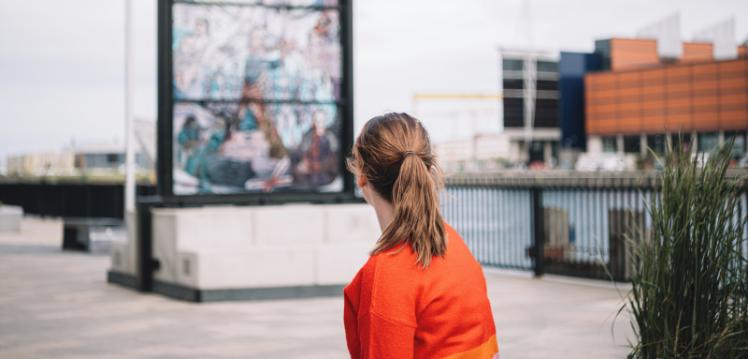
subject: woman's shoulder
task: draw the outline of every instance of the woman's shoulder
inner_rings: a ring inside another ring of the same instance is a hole
[[[408,271],[416,273],[421,273],[427,270],[417,263],[417,254],[410,245],[404,243],[375,254],[371,255],[364,268],[371,272],[376,271],[377,267],[383,267],[383,271],[395,271],[399,272]],[[444,227],[447,244],[447,256],[449,251],[463,251],[467,248],[460,234],[451,226],[447,222]],[[444,258],[436,257],[431,261],[439,261]]]
[[[446,235],[448,240],[456,238],[457,239],[458,239],[461,243],[462,239],[460,235],[450,224],[445,222],[444,224],[445,232]]]
[[[370,256],[366,263],[362,268],[362,274],[365,278],[375,282],[385,282],[389,283],[398,282],[400,278],[407,277],[411,277],[417,272],[421,271],[422,267],[416,262],[417,256],[411,247],[406,244],[401,244]]]
[[[417,279],[429,270],[420,265],[417,261],[417,255],[410,245],[404,243],[371,255],[366,263],[361,269],[360,273],[363,280],[368,280],[372,281],[383,280],[391,282],[393,278]],[[447,238],[448,252],[455,247],[462,249],[465,245],[461,237],[457,231],[445,222],[445,234]],[[439,261],[443,258],[435,258],[431,261]],[[405,282],[413,282],[408,280]]]
[[[371,254],[365,264],[359,270],[354,279],[354,281],[360,282],[362,286],[367,286],[371,287],[380,286],[383,284],[391,284],[396,283],[398,279],[406,275],[406,272],[412,269],[408,264],[410,255],[407,252],[412,250],[406,246],[399,246],[399,248],[392,248],[375,254]]]

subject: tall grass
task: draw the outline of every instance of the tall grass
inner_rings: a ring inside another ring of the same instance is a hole
[[[632,292],[627,301],[638,342],[633,347],[630,358],[748,358],[748,278],[745,254],[741,252],[746,214],[740,211],[737,181],[727,178],[726,172],[730,158],[729,146],[714,152],[705,164],[699,164],[688,151],[678,148],[669,151],[664,160],[665,166],[661,174],[661,193],[648,205],[653,224],[650,235],[633,242],[634,248],[635,273],[632,279]]]

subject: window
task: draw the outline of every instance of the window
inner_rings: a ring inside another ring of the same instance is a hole
[[[119,155],[115,153],[108,153],[110,154],[106,154],[106,162],[109,164],[117,164],[119,159]]]
[[[558,81],[552,80],[537,80],[536,85],[536,90],[557,91],[558,89]]]
[[[746,137],[744,132],[725,132],[725,144],[729,145],[732,141],[733,145],[731,152],[734,159],[739,159],[743,157],[746,153]]]
[[[546,61],[537,61],[537,71],[540,72],[558,72],[558,65],[556,62]]]
[[[512,79],[504,78],[503,81],[503,88],[506,90],[511,90],[513,89],[520,90],[524,88],[524,83],[523,79]]]
[[[534,123],[533,127],[537,128],[558,127],[558,100],[554,99],[536,99],[536,107],[535,114]]]
[[[711,132],[709,133],[700,133],[698,136],[698,152],[709,152],[716,148],[719,144],[719,138],[717,132]]]
[[[641,152],[640,137],[639,135],[628,135],[623,137],[623,145],[624,153],[628,153],[637,154]]]
[[[617,138],[614,136],[605,136],[603,137],[602,138],[602,142],[603,152],[609,153],[613,153],[617,152]]]
[[[524,104],[523,99],[511,98],[503,98],[504,126],[507,127],[522,127],[524,124]]]
[[[660,155],[665,153],[666,145],[666,136],[663,134],[657,134],[653,135],[647,135],[647,147],[655,153]]]
[[[677,135],[673,135],[672,138],[673,149],[677,149],[681,148],[686,151],[690,151],[692,148],[692,143],[691,134],[679,134]]]
[[[522,71],[524,68],[524,64],[522,59],[505,59],[502,61],[503,71]]]
[[[559,141],[550,141],[551,147],[551,155],[553,159],[558,159]]]
[[[101,158],[101,156],[94,154],[85,154],[84,156],[84,160],[85,168],[96,168],[105,167],[105,163]]]

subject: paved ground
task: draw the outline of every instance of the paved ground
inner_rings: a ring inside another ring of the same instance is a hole
[[[342,298],[253,302],[194,304],[171,300],[157,295],[144,295],[106,283],[107,257],[59,251],[61,227],[59,221],[25,220],[22,235],[0,234],[0,358],[342,358],[347,357],[342,326]],[[531,279],[526,275],[489,271],[487,277],[503,358],[624,358],[627,352],[626,337],[632,334],[626,318],[613,319],[621,303],[620,295],[612,286],[599,282],[547,277],[541,280]]]

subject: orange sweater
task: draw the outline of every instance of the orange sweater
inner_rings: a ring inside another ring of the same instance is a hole
[[[423,270],[416,262],[416,255],[409,246],[397,248],[370,257],[349,285],[344,290],[345,298],[344,319],[348,348],[352,358],[445,358],[478,359],[498,357],[498,346],[495,333],[495,328],[482,269],[453,227],[447,226],[447,249],[445,256],[433,258],[429,267]]]

